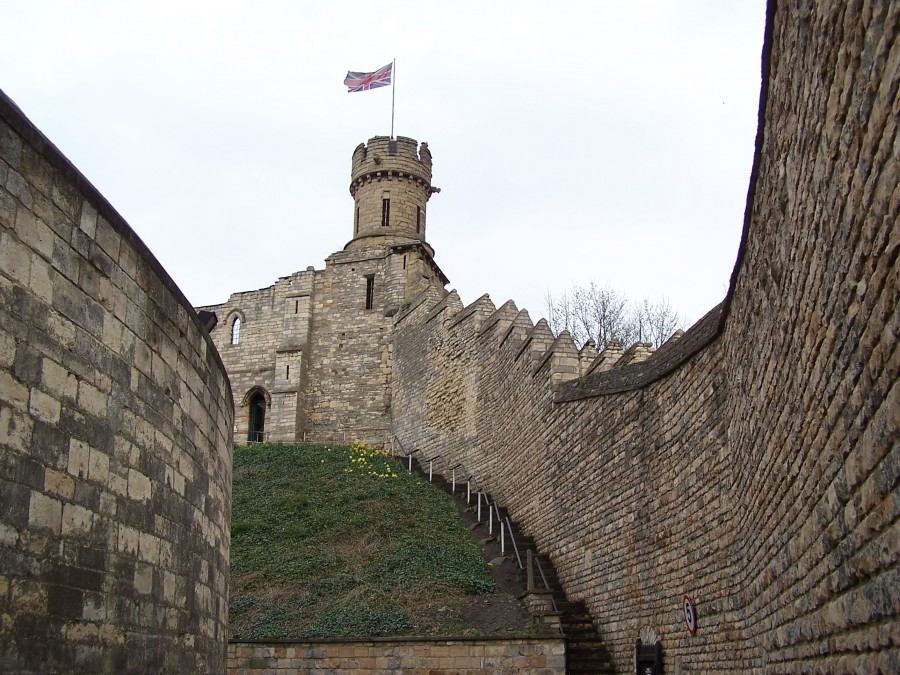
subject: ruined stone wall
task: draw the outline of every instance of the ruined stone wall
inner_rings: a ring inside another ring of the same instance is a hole
[[[226,368],[236,398],[234,435],[237,442],[247,442],[249,423],[249,397],[256,389],[264,390],[268,401],[264,429],[267,440],[293,442],[306,426],[305,392],[308,386],[308,365],[315,270],[309,269],[278,280],[272,287],[232,294],[226,303],[198,308],[216,313],[218,324],[210,334]],[[236,317],[241,320],[240,339],[236,345],[232,340],[232,328]]]
[[[590,375],[567,337],[555,338],[509,304],[474,326],[478,305],[442,308],[432,297],[399,316],[395,327],[394,427],[401,444],[465,465],[536,539],[553,560],[570,597],[585,599],[620,671],[630,671],[635,639],[662,639],[666,670],[803,672],[816,670],[894,672],[898,671],[898,525],[900,464],[898,380],[898,209],[897,133],[900,6],[835,2],[769,7],[760,132],[742,245],[727,301],[675,342],[646,361]],[[684,627],[680,600],[686,592],[698,606],[699,628],[693,636]]]
[[[231,479],[232,398],[224,368],[190,305],[128,225],[4,94],[0,97],[0,537],[0,671],[22,673],[70,672],[74,673],[221,672],[225,669]]]

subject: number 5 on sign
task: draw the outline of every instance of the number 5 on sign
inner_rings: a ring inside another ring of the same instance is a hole
[[[685,594],[683,597],[683,609],[684,617],[687,628],[691,635],[695,634],[697,627],[696,613],[693,602],[689,596]]]

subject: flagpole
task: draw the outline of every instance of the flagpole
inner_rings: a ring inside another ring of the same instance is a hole
[[[391,125],[391,139],[395,138],[394,137],[394,115],[395,101],[396,79],[396,59],[393,59],[392,74],[392,102]]]

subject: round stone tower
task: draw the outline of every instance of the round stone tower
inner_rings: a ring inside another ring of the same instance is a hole
[[[350,192],[354,199],[354,236],[344,249],[357,248],[391,242],[398,243],[409,240],[425,242],[426,205],[431,195],[440,190],[431,186],[432,158],[427,143],[404,137],[393,138],[377,136],[368,140],[368,145],[360,144],[353,153]]]

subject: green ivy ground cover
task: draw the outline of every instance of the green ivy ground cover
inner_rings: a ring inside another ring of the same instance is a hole
[[[465,606],[476,597],[498,590],[477,548],[448,496],[404,469],[400,462],[363,446],[299,446],[265,444],[234,448],[230,625],[234,639],[304,639],[367,637],[412,634],[466,634]]]

